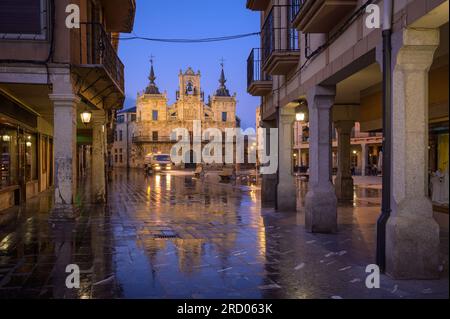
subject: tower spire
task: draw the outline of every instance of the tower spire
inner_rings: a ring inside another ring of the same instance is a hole
[[[216,96],[230,96],[230,94],[227,88],[226,87],[226,81],[224,70],[224,60],[222,57],[221,61],[220,66],[221,64],[221,73],[219,81],[220,85],[217,91],[216,92]]]
[[[151,65],[150,74],[148,78],[150,81],[150,82],[145,91],[145,94],[160,94],[158,87],[157,87],[155,82],[156,78],[153,65],[153,55],[151,55],[150,61]]]

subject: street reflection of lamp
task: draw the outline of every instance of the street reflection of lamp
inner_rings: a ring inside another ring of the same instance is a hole
[[[90,112],[90,111],[86,109],[85,111],[84,111],[80,114],[81,120],[84,125],[86,125],[90,123],[92,118],[92,112]]]

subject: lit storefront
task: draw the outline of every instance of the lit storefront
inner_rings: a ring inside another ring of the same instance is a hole
[[[38,133],[38,116],[34,114],[0,94],[0,205],[0,210],[19,204],[41,191],[46,189],[51,184],[49,171],[52,165],[51,155],[51,138],[44,134]]]

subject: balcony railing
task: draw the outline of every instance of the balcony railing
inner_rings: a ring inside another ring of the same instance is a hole
[[[267,16],[261,31],[261,46],[262,44],[261,59],[263,67],[265,69],[266,64],[274,55],[299,54],[300,49],[299,44],[299,34],[297,30],[292,27],[290,18],[291,14],[291,6],[274,6]],[[278,57],[282,63],[286,57]]]
[[[253,48],[247,60],[247,89],[254,83],[260,81],[271,81],[272,77],[264,72],[262,71],[261,58],[261,48]]]
[[[347,0],[343,1],[329,0],[290,0],[291,14],[290,20],[293,27],[305,33],[328,33],[338,25],[342,19],[349,15],[356,7],[359,1],[357,0]]]
[[[112,44],[110,35],[106,32],[101,24],[97,23],[81,23],[80,26],[79,46],[80,50],[80,64],[85,65],[101,65],[109,76],[110,78],[121,91],[124,92],[124,66],[117,54]]]
[[[299,13],[306,2],[308,0],[290,0],[291,3],[290,8],[290,21],[293,22],[296,18]]]

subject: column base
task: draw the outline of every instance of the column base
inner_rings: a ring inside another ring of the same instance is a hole
[[[277,178],[275,174],[263,174],[262,176],[261,191],[261,202],[264,206],[268,207],[269,206],[275,206],[276,200],[276,192],[273,191],[276,189]]]
[[[63,204],[55,204],[51,211],[50,212],[49,221],[51,222],[70,221],[76,219],[80,214],[79,208],[73,205]]]
[[[277,187],[277,199],[276,204],[277,202],[276,208],[278,211],[295,212],[297,211],[297,206],[296,195],[297,195],[295,183],[291,183],[293,184],[278,184]]]
[[[339,201],[349,201],[353,200],[353,190],[354,184],[353,179],[351,176],[347,177],[341,177],[337,176],[335,180],[335,184],[336,196]]]
[[[432,212],[432,203],[427,199],[410,199],[402,203],[394,216],[389,218],[386,227],[386,273],[396,279],[439,279],[439,257],[440,231],[438,223],[434,220]],[[411,216],[411,211],[420,212],[420,215]]]
[[[334,188],[331,184],[325,188],[311,187],[308,192],[305,198],[305,224],[307,232],[320,233],[333,233],[337,232],[337,200]]]

